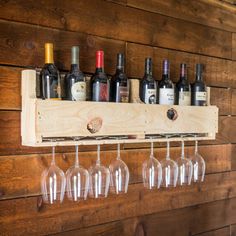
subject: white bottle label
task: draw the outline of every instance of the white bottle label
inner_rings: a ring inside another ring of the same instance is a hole
[[[172,88],[160,88],[159,91],[159,104],[166,105],[174,105],[174,89]]]
[[[85,101],[86,99],[86,82],[77,82],[73,84],[71,88],[71,92],[73,100],[78,101]]]
[[[181,105],[185,106],[189,106],[191,105],[190,92],[188,91],[180,91],[179,94],[179,99],[178,104]]]
[[[145,94],[145,103],[148,104],[156,104],[156,89],[146,89]]]
[[[198,101],[206,101],[207,95],[207,93],[205,92],[196,92],[195,94],[197,102]]]

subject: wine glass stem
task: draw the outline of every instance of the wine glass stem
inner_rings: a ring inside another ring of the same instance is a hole
[[[78,145],[75,146],[76,151],[75,160],[75,166],[79,166],[79,162],[78,151],[79,147],[78,149]]]
[[[151,151],[150,158],[154,156],[153,145],[153,141],[151,139]]]
[[[117,160],[121,159],[120,158],[120,143],[118,143],[117,146]]]
[[[97,147],[97,159],[96,164],[99,165],[100,165],[100,144],[98,144]]]
[[[166,159],[170,159],[170,143],[168,139],[167,141],[167,152]]]
[[[55,162],[55,146],[53,146],[52,149],[52,160],[51,164],[53,164],[54,166]]]
[[[182,145],[181,154],[181,158],[184,158],[184,140],[181,141]]]
[[[198,153],[198,142],[199,141],[195,140],[195,154]]]

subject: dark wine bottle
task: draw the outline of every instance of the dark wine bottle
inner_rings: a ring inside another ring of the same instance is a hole
[[[163,62],[163,70],[162,79],[159,84],[159,104],[168,105],[173,105],[174,103],[175,96],[174,95],[175,92],[174,85],[170,78],[169,67],[169,62],[166,58]]]
[[[92,101],[101,102],[108,102],[109,100],[109,95],[110,85],[107,76],[104,71],[104,52],[102,51],[97,51],[96,54],[96,70],[94,75],[92,76],[91,81],[91,93]]]
[[[204,68],[203,64],[196,64],[196,79],[194,83],[193,82],[191,89],[191,105],[196,106],[206,106],[207,104],[207,91],[205,83],[203,81],[203,75],[202,77],[203,72],[203,68]]]
[[[53,51],[53,44],[51,43],[46,43],[45,46],[45,64],[41,71],[40,76],[41,91],[41,95],[43,99],[61,99],[61,90],[60,79],[60,75],[58,70],[54,64]]]
[[[121,102],[128,103],[129,101],[129,81],[124,71],[124,54],[120,53],[118,54],[117,55],[117,61],[116,72],[114,76],[112,78],[110,82],[110,101],[113,102]]]
[[[145,61],[145,73],[143,78],[140,82],[140,90],[139,92],[141,101],[147,104],[156,104],[157,92],[157,83],[154,79],[152,75],[152,59],[150,58],[146,58]]]
[[[190,106],[191,104],[191,92],[190,85],[187,78],[187,65],[183,63],[181,64],[180,65],[180,78],[176,85],[176,91],[177,89],[176,96],[176,101],[177,105],[181,105]]]
[[[86,84],[84,74],[80,71],[79,62],[79,46],[73,46],[71,49],[71,67],[70,71],[65,77],[65,92],[66,96],[65,98],[66,100],[79,101],[85,101],[86,99]]]

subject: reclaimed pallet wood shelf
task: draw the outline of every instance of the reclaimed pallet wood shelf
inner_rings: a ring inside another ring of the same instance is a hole
[[[105,144],[150,142],[151,137],[154,142],[163,142],[169,139],[173,141],[186,140],[206,140],[215,139],[215,136],[218,131],[218,108],[214,106],[199,107],[185,106],[151,105],[135,103],[128,103],[124,104],[110,103],[82,102],[54,100],[44,100],[36,98],[36,70],[24,70],[22,73],[22,101],[21,128],[22,144],[28,146],[48,146],[59,145],[63,146],[79,144],[84,145]]]

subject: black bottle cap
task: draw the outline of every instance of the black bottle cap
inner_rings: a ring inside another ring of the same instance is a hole
[[[180,75],[181,77],[185,77],[186,75],[187,68],[187,64],[183,63],[181,63],[180,66]]]
[[[117,68],[119,69],[124,68],[124,54],[122,53],[118,53],[117,56]]]
[[[196,75],[199,75],[199,77],[202,73],[204,69],[204,65],[202,64],[196,64]]]
[[[145,73],[147,74],[151,74],[152,72],[152,58],[145,58]]]
[[[170,64],[168,60],[169,59],[165,59],[164,61],[163,59],[163,74],[165,75],[169,75],[169,70]]]

